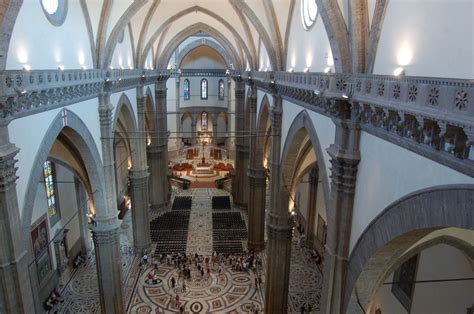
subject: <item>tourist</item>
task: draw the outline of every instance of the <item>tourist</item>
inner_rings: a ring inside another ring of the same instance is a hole
[[[185,293],[186,291],[186,287],[184,279],[183,281],[182,288],[182,292]]]
[[[179,300],[179,296],[177,293],[175,297],[175,303],[176,301],[175,305],[176,309],[179,305],[181,303],[179,302],[180,298]]]
[[[311,313],[312,309],[311,303],[310,305],[309,303],[307,309],[308,313]]]
[[[142,262],[144,266],[145,264],[145,267],[148,263],[148,257],[146,253],[146,251],[142,258]]]
[[[171,277],[171,280],[172,288],[175,288],[176,281],[174,277]]]
[[[181,306],[180,308],[180,312],[181,314],[184,313],[184,306]]]

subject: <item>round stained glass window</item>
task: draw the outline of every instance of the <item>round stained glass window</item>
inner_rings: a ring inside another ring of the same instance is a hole
[[[318,10],[316,2],[316,0],[301,0],[301,17],[304,29],[309,30],[311,26],[315,23],[317,16]]]
[[[67,11],[67,0],[40,0],[41,5],[46,16],[50,23],[55,26],[59,26],[63,24],[65,20]]]
[[[42,4],[44,9],[48,14],[52,15],[56,13],[58,9],[59,4],[59,0],[42,0]]]

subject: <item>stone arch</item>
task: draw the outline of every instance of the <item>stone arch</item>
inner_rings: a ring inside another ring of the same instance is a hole
[[[22,6],[23,0],[8,0],[3,2],[2,8],[2,12],[0,12],[0,30],[1,34],[0,45],[0,70],[5,70],[8,54],[10,41],[17,17]]]
[[[348,30],[340,8],[336,1],[315,0],[318,6],[319,12],[328,36],[334,61],[334,65],[336,72],[351,72],[351,59]]]
[[[237,64],[237,60],[228,54],[229,53],[218,44],[213,41],[207,40],[204,41],[199,39],[192,42],[187,45],[180,51],[176,60],[176,64],[180,67],[182,62],[187,55],[193,50],[197,48],[202,46],[206,46],[216,51],[225,61],[228,68],[230,68],[230,64]]]
[[[37,190],[37,186],[43,175],[43,169],[42,165],[47,158],[54,143],[60,133],[64,134],[80,154],[80,157],[86,169],[90,184],[93,192],[92,199],[98,215],[106,215],[105,211],[104,178],[102,161],[93,138],[85,123],[75,114],[71,111],[65,109],[57,114],[47,131],[41,143],[40,148],[36,155],[30,174],[28,181],[23,208],[22,223],[22,231],[25,238],[25,245],[31,254],[30,233],[30,227]],[[62,114],[67,111],[67,125],[64,125]]]
[[[98,59],[98,67],[103,68],[109,65],[112,59],[115,48],[119,40],[122,31],[124,31],[128,24],[134,16],[146,3],[146,1],[133,1],[130,5],[122,15],[117,22],[111,32],[107,41],[106,42],[103,54],[99,54]],[[130,42],[133,44],[133,40]]]
[[[372,295],[376,292],[378,286],[383,279],[391,260],[395,260],[405,251],[425,236],[433,231],[447,227],[454,227],[464,229],[474,230],[472,205],[474,201],[474,185],[449,185],[428,188],[414,192],[394,202],[387,207],[372,221],[359,238],[349,258],[343,302],[343,310],[360,308],[356,301],[355,292],[356,287],[359,300],[363,306],[368,304]]]
[[[172,23],[187,14],[193,13],[197,11],[206,14],[215,19],[224,25],[234,36],[237,42],[240,47],[239,48],[243,50],[247,56],[249,60],[256,61],[256,57],[251,54],[244,42],[237,31],[226,21],[222,17],[211,11],[207,9],[203,8],[199,6],[192,6],[178,13],[171,17],[162,24],[153,34],[148,41],[144,48],[139,60],[140,62],[139,66],[143,65],[145,61],[147,55],[150,49],[152,49],[154,43],[162,33],[166,32]],[[232,51],[226,48],[228,47],[222,46],[230,52]],[[159,64],[160,64],[157,59],[157,68]],[[238,56],[238,54],[234,54],[234,56]]]
[[[291,184],[296,168],[296,160],[298,157],[299,149],[304,143],[306,135],[308,136],[316,155],[316,160],[319,170],[319,175],[322,180],[325,204],[326,208],[329,208],[329,185],[325,164],[323,158],[323,152],[315,129],[311,119],[306,110],[302,110],[294,119],[288,132],[284,146],[281,161],[282,168],[281,179],[282,185],[286,185]]]
[[[138,138],[141,136],[138,132],[137,122],[135,118],[134,111],[130,100],[126,94],[123,92],[118,101],[115,111],[113,120],[114,138],[121,137],[126,145],[126,149],[131,159],[131,165],[133,168],[138,160]],[[118,164],[116,158],[117,148],[114,142],[114,153],[116,177],[116,183],[117,197],[120,196],[119,190],[122,185],[123,181],[119,181],[118,173],[123,174],[122,170],[123,164],[123,160]],[[118,128],[120,131],[116,132]]]
[[[175,35],[164,48],[158,60],[157,64],[157,68],[166,68],[168,64],[172,54],[179,46],[185,39],[199,32],[202,32],[207,34],[214,38],[221,46],[228,51],[230,55],[234,56],[233,58],[237,61],[235,66],[239,69],[244,62],[238,57],[239,55],[233,46],[231,42],[227,39],[218,31],[214,28],[206,24],[200,22],[190,26],[184,30]]]

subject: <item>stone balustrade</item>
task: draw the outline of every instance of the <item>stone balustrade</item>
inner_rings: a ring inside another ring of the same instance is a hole
[[[117,92],[136,87],[142,84],[151,84],[158,80],[168,79],[169,75],[169,70],[124,70],[120,69],[110,70],[80,70],[35,70],[31,71],[13,70],[0,72],[0,119],[7,122],[13,119],[71,104],[97,97],[103,91]]]
[[[268,92],[277,93],[286,99],[327,116],[335,117],[340,102],[350,103],[350,120],[360,123],[361,129],[474,177],[474,80],[453,79],[360,74],[291,73],[287,72],[259,72],[233,71],[231,76],[236,79],[251,80],[258,87]]]

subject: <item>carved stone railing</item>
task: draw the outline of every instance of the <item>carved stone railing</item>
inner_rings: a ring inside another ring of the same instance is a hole
[[[192,76],[205,77],[224,77],[228,75],[229,73],[227,70],[223,69],[178,69],[176,70],[171,70],[171,75],[175,77],[177,76],[194,77]]]
[[[469,175],[474,177],[474,80],[448,79],[420,77],[400,77],[377,75],[355,74],[294,73],[284,72],[241,72],[233,71],[232,76],[236,79],[252,80],[254,84],[268,92],[277,93],[286,99],[330,117],[335,115],[334,107],[341,101],[350,103],[350,118],[359,123],[362,129]]]
[[[170,73],[166,70],[118,70],[45,70],[23,71],[0,71],[0,120],[5,123],[13,119],[64,106],[97,97],[106,89],[113,93],[143,85],[151,84],[158,80],[168,79]]]

